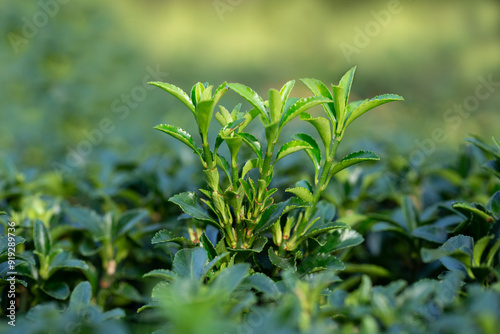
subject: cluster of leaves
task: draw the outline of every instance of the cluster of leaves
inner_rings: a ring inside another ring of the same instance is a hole
[[[185,131],[164,124],[157,128],[187,143],[202,163],[205,178],[194,181],[195,166],[185,167],[174,158],[154,157],[138,164],[110,159],[90,170],[86,177],[75,175],[59,179],[50,175],[18,171],[13,165],[3,160],[0,172],[0,217],[0,289],[2,317],[10,302],[8,272],[16,269],[16,327],[0,323],[1,332],[26,333],[80,332],[241,333],[251,332],[276,333],[401,333],[495,333],[500,323],[500,168],[500,148],[495,138],[493,147],[474,137],[452,164],[413,166],[397,156],[380,164],[344,169],[359,162],[377,158],[372,152],[353,153],[338,161],[333,158],[346,127],[362,105],[373,106],[389,96],[347,104],[354,68],[331,91],[314,79],[303,80],[315,96],[302,99],[289,98],[292,81],[280,91],[270,90],[268,102],[259,98],[253,91],[239,84],[224,84],[212,95],[210,85],[195,84],[190,97],[171,85],[155,82],[193,108],[201,136],[201,149]],[[232,89],[250,103],[253,109],[243,114],[237,106],[231,113],[222,107],[214,116],[223,126],[210,147],[208,125],[216,103],[226,89]],[[314,126],[323,145],[322,153],[312,136],[300,134],[275,152],[283,122],[292,115]],[[313,175],[290,189],[287,177],[297,180],[297,171],[304,171],[301,150],[311,159]],[[257,116],[262,120],[266,145],[243,129]],[[323,105],[327,117],[313,117],[305,111],[313,105]],[[228,147],[230,164],[217,150],[225,141]],[[184,190],[200,189],[201,195],[192,192],[173,195]],[[241,164],[237,160],[250,154],[255,156]],[[287,164],[274,164],[285,153]]]
[[[387,94],[364,100],[349,102],[349,96],[356,67],[348,71],[330,91],[324,83],[315,79],[301,79],[315,96],[302,98],[289,97],[296,81],[289,81],[280,90],[270,89],[266,102],[253,89],[238,83],[223,83],[212,93],[214,87],[207,84],[197,83],[192,87],[190,95],[172,84],[157,82],[151,83],[170,93],[187,106],[197,123],[201,141],[201,149],[195,142],[192,136],[181,128],[167,124],[159,125],[155,128],[170,135],[186,144],[199,157],[203,166],[207,188],[200,189],[205,198],[199,199],[196,193],[188,192],[173,196],[170,201],[180,206],[191,218],[217,226],[221,234],[219,252],[213,251],[207,242],[202,243],[208,251],[219,255],[227,249],[241,260],[264,250],[268,240],[265,233],[271,229],[274,247],[268,248],[269,262],[282,269],[293,267],[298,259],[301,263],[299,270],[304,274],[326,268],[341,268],[342,264],[331,253],[337,250],[338,239],[361,240],[358,234],[349,232],[349,225],[334,220],[335,208],[324,202],[320,202],[321,196],[333,176],[346,168],[364,161],[379,160],[378,155],[368,151],[360,151],[349,154],[340,161],[335,161],[335,154],[349,124],[371,109],[392,101],[403,100],[399,95]],[[278,188],[269,188],[272,182],[276,163],[288,155],[303,150],[313,163],[315,173],[314,178],[298,182],[297,187],[285,189],[294,196],[276,203],[273,196]],[[253,107],[249,112],[241,112],[241,103],[230,112],[221,105],[215,117],[222,127],[216,137],[213,147],[209,144],[209,128],[217,104],[228,89],[237,93]],[[314,126],[323,145],[322,151],[315,138],[305,133],[299,133],[293,136],[293,140],[286,143],[276,152],[280,134],[285,126],[296,117]],[[265,145],[253,135],[244,131],[250,123],[258,116],[265,131]],[[244,143],[256,157],[239,164],[239,153]],[[321,104],[328,116],[314,118],[306,111]],[[217,151],[225,141],[230,153],[230,163]],[[173,240],[159,235],[155,242]],[[200,236],[193,232],[195,242]],[[253,178],[250,174],[252,170],[256,171]],[[221,180],[220,172],[227,177]]]

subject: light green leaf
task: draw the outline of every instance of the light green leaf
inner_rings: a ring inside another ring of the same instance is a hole
[[[316,141],[310,135],[303,133],[298,133],[300,134],[296,134],[292,137],[295,139],[301,140],[307,143],[311,146],[311,149],[306,149],[306,152],[313,164],[316,171],[320,171],[319,170],[321,166],[321,151]]]
[[[293,140],[283,145],[278,152],[277,156],[276,157],[275,163],[284,157],[300,150],[308,149],[312,149],[312,146],[308,143],[302,140]]]
[[[250,88],[242,84],[236,83],[228,83],[228,87],[234,91],[246,100],[255,107],[264,118],[269,121],[270,120],[264,102],[260,96],[254,91]]]
[[[201,157],[201,151],[196,145],[191,135],[186,131],[179,127],[167,124],[162,124],[154,127],[154,129],[164,132],[179,140],[185,144]]]
[[[339,85],[340,86],[344,89],[345,93],[345,106],[346,104],[347,106],[349,97],[353,79],[356,70],[356,66],[354,66],[348,71],[347,71],[341,79]]]
[[[322,105],[327,115],[332,123],[336,123],[338,116],[335,112],[335,107],[333,101],[333,97],[325,84],[319,80],[310,78],[302,79],[301,80],[311,91],[315,96],[321,96],[326,98],[331,101]]]
[[[156,86],[168,92],[174,96],[187,106],[196,117],[195,107],[188,95],[181,89],[178,87],[168,83],[160,82],[149,82],[149,84]]]
[[[310,191],[305,188],[301,187],[297,187],[295,188],[289,188],[284,191],[288,192],[293,193],[293,194],[307,202],[312,203],[313,201],[313,195]]]
[[[328,120],[322,117],[313,118],[307,113],[303,113],[300,115],[300,119],[308,122],[315,127],[325,147],[326,151],[328,151],[331,143],[332,138],[332,134],[330,124]]]
[[[346,93],[344,88],[340,86],[338,86],[332,85],[332,90],[335,109],[335,112],[337,116],[338,122],[338,126],[336,129],[336,133],[339,134],[343,129],[342,125],[343,125],[346,118],[346,108],[345,95]]]
[[[216,223],[216,221],[210,216],[208,212],[201,204],[197,196],[194,192],[183,192],[185,193],[178,194],[170,198],[169,201],[174,203],[181,207],[184,212],[196,219],[209,222]]]
[[[197,103],[200,101],[201,95],[205,89],[204,85],[200,82],[198,82],[192,87],[191,92],[191,100],[194,106],[196,107]]]
[[[233,118],[229,112],[225,107],[220,105],[219,107],[220,111],[221,112],[217,112],[215,115],[216,120],[221,124],[221,126],[225,127],[225,126],[233,121]]]
[[[213,99],[215,104],[217,104],[221,98],[228,90],[227,82],[223,82],[216,90],[214,93]]]
[[[196,109],[197,117],[197,122],[201,133],[204,138],[206,138],[208,134],[208,130],[211,122],[215,106],[215,102],[212,100],[202,100],[197,104]],[[209,91],[207,89],[205,92]]]
[[[273,123],[278,121],[281,117],[281,115],[283,107],[283,102],[281,97],[280,92],[274,89],[270,89],[269,92],[269,106],[271,118],[271,122]]]
[[[405,100],[400,96],[395,94],[385,94],[383,95],[377,96],[371,99],[367,100],[361,104],[352,112],[350,116],[346,121],[344,128],[345,128],[353,121],[368,111],[376,107],[389,102],[396,101],[401,101]],[[340,127],[343,125],[339,125]]]
[[[282,102],[286,102],[287,101],[292,90],[295,84],[295,80],[291,80],[284,84],[280,91],[280,94]],[[283,104],[282,107],[282,113],[284,110],[285,104]]]
[[[246,162],[242,170],[241,179],[243,179],[248,172],[252,169],[255,168],[259,168],[259,159],[251,159]]]
[[[366,161],[375,161],[380,160],[378,156],[374,153],[369,151],[357,151],[359,152],[354,152],[350,154],[345,157],[339,162],[333,166],[331,171],[331,175],[335,175],[342,170],[358,163]]]
[[[312,96],[314,97],[301,98],[288,108],[282,116],[280,124],[280,129],[294,118],[299,115],[311,108],[315,106],[319,105],[323,103],[331,102],[331,100],[327,98],[319,96]]]

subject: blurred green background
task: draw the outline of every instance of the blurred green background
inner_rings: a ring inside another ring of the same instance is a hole
[[[409,160],[422,143],[429,143],[436,128],[443,129],[447,138],[434,143],[438,151],[456,149],[469,132],[486,137],[498,134],[499,86],[481,87],[480,77],[500,83],[500,3],[494,0],[458,1],[338,1],[316,0],[259,1],[255,0],[188,1],[172,0],[49,0],[31,1],[3,0],[0,4],[0,69],[0,136],[1,158],[7,158],[24,167],[36,166],[47,171],[61,165],[83,165],[98,161],[111,150],[120,157],[134,158],[178,148],[177,143],[152,129],[156,124],[169,122],[194,131],[193,120],[180,103],[162,90],[142,86],[145,80],[165,80],[188,90],[197,80],[217,85],[225,80],[249,85],[265,97],[270,87],[280,88],[285,81],[307,77],[319,78],[326,83],[337,83],[343,73],[354,65],[358,67],[351,98],[362,99],[385,93],[396,93],[405,97],[406,102],[386,105],[364,116],[350,127],[347,146],[372,140],[392,144],[396,153]],[[229,107],[241,100],[231,91],[221,101]],[[311,95],[299,81],[291,94],[295,96]],[[461,114],[449,109],[465,103],[471,111]],[[71,159],[71,152],[80,153],[76,162]],[[475,97],[479,88],[482,98]],[[85,145],[92,139],[96,144]]]

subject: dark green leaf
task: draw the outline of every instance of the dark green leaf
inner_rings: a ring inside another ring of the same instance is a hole
[[[426,226],[421,226],[416,228],[411,232],[412,236],[420,238],[429,241],[439,243],[444,243],[447,239],[448,234],[446,228],[438,226],[428,225],[424,225]]]
[[[170,270],[160,269],[155,269],[143,275],[143,278],[150,277],[156,278],[160,278],[169,281],[174,280],[177,276],[178,275],[174,272]]]
[[[201,204],[197,196],[194,192],[183,192],[185,193],[178,194],[170,198],[169,201],[174,203],[181,207],[183,211],[194,218],[199,220],[211,222],[217,224],[217,222],[210,216],[208,212]]]
[[[237,135],[244,139],[243,140],[257,156],[258,158],[262,160],[262,147],[260,143],[257,138],[252,135],[248,133],[243,133],[241,132]]]
[[[74,289],[71,295],[69,305],[69,309],[73,312],[78,313],[84,310],[90,306],[90,301],[92,297],[92,290],[91,285],[87,280],[78,284]]]
[[[319,253],[309,256],[302,262],[298,268],[298,271],[303,274],[307,274],[313,272],[328,269],[339,270],[343,270],[345,267],[343,263],[334,256],[330,254],[322,253]]]
[[[266,210],[265,210],[260,219],[254,231],[257,234],[262,232],[266,230],[281,217],[287,208],[293,208],[306,207],[310,205],[306,202],[296,197],[293,197],[285,201],[277,203],[272,205]]]
[[[204,249],[199,247],[194,248],[182,249],[178,251],[175,255],[173,263],[173,270],[178,276],[183,278],[200,279],[204,276],[205,270],[205,266],[208,260],[207,253]]]
[[[325,244],[321,247],[319,251],[323,253],[332,253],[332,252],[348,248],[353,247],[362,243],[364,239],[361,234],[351,229],[337,229],[325,235],[327,240]]]
[[[215,278],[211,283],[211,288],[220,296],[219,294],[228,295],[232,293],[238,286],[248,274],[250,268],[250,264],[246,263],[238,263],[221,271]]]
[[[243,281],[243,284],[272,297],[279,295],[280,291],[277,286],[275,282],[267,276],[261,273],[256,273],[246,277]]]
[[[174,235],[172,231],[166,230],[161,230],[155,234],[151,241],[152,244],[157,244],[171,242],[177,243],[180,245],[184,247],[194,247],[195,245],[192,241],[184,237],[179,237]]]
[[[70,294],[70,289],[67,283],[59,281],[55,281],[53,280],[44,284],[41,288],[45,293],[54,298],[59,300],[63,300],[67,299]]]
[[[40,255],[47,256],[50,252],[52,245],[51,237],[49,232],[47,228],[43,222],[37,219],[34,223],[33,232],[33,238],[35,246],[35,249]]]
[[[269,261],[270,260],[272,264],[281,269],[286,270],[290,270],[295,271],[297,270],[295,260],[294,258],[284,258],[276,254],[274,250],[273,250],[271,246],[268,250]]]
[[[201,246],[207,251],[208,257],[210,261],[214,259],[218,255],[217,252],[215,248],[204,232],[203,232],[200,239]]]
[[[447,240],[442,246],[437,249],[422,248],[421,253],[422,261],[428,263],[446,256],[459,255],[463,255],[467,258],[471,258],[473,255],[473,238],[469,236],[459,235],[460,236],[455,236]]]
[[[129,231],[136,225],[140,222],[144,220],[148,215],[148,211],[141,209],[133,209],[135,210],[130,210],[123,213],[118,220],[113,226],[114,230],[112,234],[114,241],[120,237],[125,234]]]

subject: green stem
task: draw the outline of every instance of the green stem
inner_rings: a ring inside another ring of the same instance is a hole
[[[310,219],[316,208],[316,206],[323,192],[326,188],[332,175],[330,175],[330,171],[334,162],[335,155],[340,142],[339,137],[334,138],[334,142],[331,146],[326,158],[325,166],[321,172],[321,176],[319,181],[314,190],[313,197],[312,205],[306,209],[304,216],[303,222],[308,222]]]

